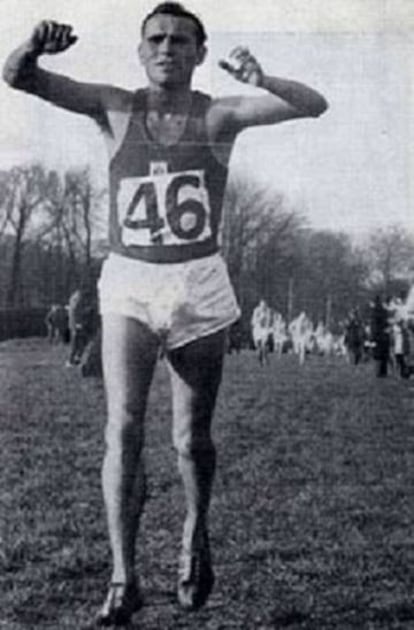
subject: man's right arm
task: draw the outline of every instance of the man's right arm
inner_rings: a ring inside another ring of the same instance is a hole
[[[34,30],[30,38],[17,49],[10,54],[5,63],[3,70],[3,78],[12,87],[33,94],[58,106],[76,113],[87,115],[95,119],[101,127],[108,127],[107,112],[108,106],[111,107],[111,102],[122,101],[126,91],[113,87],[75,81],[64,76],[41,69],[38,65],[38,58],[45,54],[56,54],[65,51],[77,41],[77,37],[72,33],[72,27],[48,21],[43,21]]]

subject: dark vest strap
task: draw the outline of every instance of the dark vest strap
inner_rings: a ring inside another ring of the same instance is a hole
[[[219,248],[214,239],[206,239],[205,241],[194,243],[190,243],[182,245],[172,245],[159,247],[155,246],[129,246],[127,250],[121,246],[111,248],[114,252],[122,255],[139,259],[148,262],[158,263],[162,264],[167,263],[179,263],[194,259],[206,257],[218,252]]]

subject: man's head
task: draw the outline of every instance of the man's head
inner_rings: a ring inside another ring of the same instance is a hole
[[[141,36],[144,37],[145,29],[148,21],[153,17],[159,15],[169,15],[181,18],[185,18],[193,22],[196,38],[198,46],[203,46],[207,39],[205,29],[200,19],[193,13],[185,9],[180,3],[174,2],[166,2],[158,5],[144,18],[141,28]]]
[[[205,29],[198,17],[184,8],[180,3],[168,2],[159,5],[145,17],[141,29],[142,40],[139,47],[139,57],[146,70],[150,83],[164,87],[190,84],[193,72],[196,66],[202,63],[205,57],[206,51],[205,45],[206,37]]]

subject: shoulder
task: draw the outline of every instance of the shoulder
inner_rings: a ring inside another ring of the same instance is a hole
[[[198,93],[199,105],[204,108],[207,130],[211,141],[218,140],[222,142],[233,142],[239,130],[235,125],[234,108],[235,99],[218,98],[204,93]]]
[[[130,117],[140,94],[143,90],[132,91],[112,86],[102,86],[100,97],[101,106],[104,114],[102,118],[102,124],[100,124],[101,129],[112,147],[113,142],[118,145],[127,128]],[[110,152],[113,153],[113,146]]]
[[[241,95],[235,95],[211,99],[209,107],[209,118],[213,127],[219,135],[234,139],[245,128],[259,124],[264,124],[269,121],[265,120],[263,112],[273,111],[275,108],[275,100],[277,101],[274,96],[265,94],[264,96],[253,96],[249,97]]]
[[[101,130],[103,133],[110,159],[112,159],[120,148],[128,131],[131,119],[135,113],[145,110],[146,104],[146,89],[142,88],[135,90],[128,90],[116,88],[107,88],[102,98],[103,107],[105,114],[104,119],[106,124],[101,125]]]
[[[130,110],[134,101],[137,93],[134,91],[108,85],[104,85],[100,87],[100,98],[102,105],[106,111],[119,112],[126,112]]]
[[[234,111],[237,100],[237,97],[227,98],[219,98],[210,96],[208,103],[208,109],[210,116],[221,121],[224,120],[228,121],[231,117]]]

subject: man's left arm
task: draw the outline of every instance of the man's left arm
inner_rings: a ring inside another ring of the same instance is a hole
[[[268,94],[258,97],[232,97],[220,99],[220,103],[227,109],[233,123],[237,130],[256,125],[273,124],[286,120],[302,117],[317,117],[327,110],[328,105],[326,99],[317,91],[299,82],[270,76],[264,73],[260,65],[247,48],[238,47],[232,52],[228,61],[220,61],[219,65],[237,80],[265,90]]]

